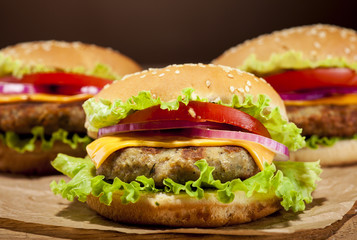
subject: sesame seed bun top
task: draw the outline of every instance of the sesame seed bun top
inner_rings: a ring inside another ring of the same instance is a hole
[[[71,42],[57,41],[51,40],[53,41],[42,41],[21,43],[1,49],[0,52],[6,56],[13,58],[11,59],[21,61],[24,65],[31,66],[41,65],[55,68],[59,70],[70,69],[72,68],[83,67],[87,70],[94,69],[97,64],[104,64],[110,67],[111,69],[116,75],[120,76],[142,70],[141,69],[138,64],[129,58],[112,49],[100,47],[92,44],[86,44],[79,42]]]
[[[215,64],[220,64],[234,67],[238,67],[242,66],[244,62],[250,55],[255,54],[257,59],[261,61],[268,61],[271,55],[274,53],[278,54],[293,51],[301,52],[304,58],[313,62],[333,58],[343,58],[350,62],[357,62],[357,32],[353,30],[331,25],[319,24],[306,26],[296,27],[274,32],[270,34],[266,34],[250,40],[248,40],[243,43],[229,49],[212,62]]]
[[[207,65],[203,64],[184,64],[182,65],[173,65],[158,69],[151,69],[127,75],[122,79],[113,83],[108,87],[103,89],[94,97],[97,99],[104,99],[111,100],[120,99],[123,101],[127,101],[130,97],[135,96],[141,91],[150,91],[154,97],[159,97],[165,102],[177,99],[178,95],[182,95],[182,90],[186,88],[193,88],[196,95],[202,98],[206,98],[210,101],[214,102],[220,99],[224,103],[230,103],[234,94],[243,98],[247,93],[254,97],[260,94],[265,94],[271,98],[271,107],[279,107],[282,115],[287,119],[284,104],[280,97],[272,87],[263,79],[246,72],[241,71],[233,68],[211,64]]]

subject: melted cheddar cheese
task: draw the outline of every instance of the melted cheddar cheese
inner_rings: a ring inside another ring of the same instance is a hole
[[[87,153],[97,168],[99,168],[104,161],[115,151],[128,147],[155,147],[172,148],[194,146],[224,146],[226,145],[243,147],[249,152],[256,163],[262,171],[264,168],[264,162],[271,164],[275,156],[275,153],[261,145],[254,142],[243,140],[219,139],[190,138],[173,136],[164,136],[144,137],[146,136],[137,137],[128,135],[126,136],[107,136],[99,138],[87,145]]]
[[[312,100],[293,100],[295,101],[286,100],[284,101],[285,105],[290,106],[300,106],[319,105],[327,105],[331,104],[336,105],[344,105],[357,104],[357,94],[348,94],[344,95],[334,96],[318,99]]]
[[[0,104],[3,103],[24,102],[58,102],[65,103],[79,101],[83,101],[93,96],[93,95],[89,94],[67,95],[61,95],[41,94],[15,94],[13,95],[0,95]]]

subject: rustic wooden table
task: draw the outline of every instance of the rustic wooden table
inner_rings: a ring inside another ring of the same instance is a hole
[[[25,222],[2,218],[0,218],[0,239],[115,239],[196,239],[247,239],[251,240],[262,239],[266,240],[277,239],[289,239],[293,240],[298,239],[302,239],[306,240],[311,239],[330,239],[336,240],[340,239],[347,240],[357,240],[357,201],[352,208],[343,218],[343,219],[323,229],[319,229],[299,232],[291,234],[286,234],[258,236],[237,236],[215,235],[182,234],[152,234],[148,235],[128,234],[120,233],[112,231],[104,231],[52,226]]]

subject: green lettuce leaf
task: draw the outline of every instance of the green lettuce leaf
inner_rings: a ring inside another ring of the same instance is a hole
[[[348,62],[348,60],[344,58],[331,58],[323,60],[316,61],[312,61],[307,58],[300,52],[291,50],[283,53],[274,53],[270,56],[269,60],[265,61],[258,60],[255,54],[250,55],[245,61],[242,66],[237,67],[242,70],[253,73],[259,76],[263,76],[268,74],[272,74],[288,69],[295,69],[295,70],[312,68],[323,67],[334,67],[349,68],[357,71],[357,62]]]
[[[45,136],[44,127],[40,126],[36,126],[31,130],[32,136],[28,138],[24,138],[13,132],[9,131],[2,134],[0,132],[0,140],[7,146],[21,153],[34,151],[35,145],[36,140],[41,139],[41,148],[44,150],[48,150],[52,148],[55,141],[61,141],[69,146],[73,149],[77,148],[78,144],[82,144],[85,146],[91,142],[91,139],[87,136],[81,137],[75,134],[71,137],[67,136],[70,134],[66,130],[60,129],[53,133],[49,139],[46,139]]]
[[[242,191],[249,197],[256,193],[272,194],[282,199],[281,204],[286,210],[301,211],[305,209],[305,204],[312,201],[311,193],[316,187],[316,181],[319,180],[320,169],[319,162],[312,162],[308,163],[300,162],[276,162],[270,165],[265,164],[265,169],[257,174],[243,181],[239,179],[235,179],[231,181],[224,183],[214,179],[212,174],[214,167],[209,166],[205,160],[199,160],[195,164],[200,170],[200,177],[195,181],[189,181],[184,184],[175,183],[172,179],[164,179],[165,188],[161,189],[156,188],[153,179],[142,176],[137,177],[136,180],[129,183],[125,183],[117,178],[111,183],[104,181],[104,176],[101,175],[95,176],[95,166],[88,157],[84,159],[71,157],[60,153],[52,163],[54,168],[72,178],[68,183],[61,179],[58,183],[54,181],[50,184],[52,191],[71,201],[76,197],[81,201],[85,201],[87,196],[91,194],[98,197],[101,202],[108,205],[111,203],[114,191],[122,191],[121,201],[125,204],[130,202],[135,203],[139,199],[141,194],[159,192],[164,192],[174,194],[186,194],[192,197],[199,199],[203,198],[205,191],[210,192],[214,191],[218,200],[223,203],[228,203],[233,201],[235,196],[235,192]]]
[[[160,105],[162,109],[177,110],[181,101],[187,105],[189,101],[195,101],[208,102],[208,99],[198,97],[193,93],[195,89],[187,88],[182,91],[182,95],[177,97],[176,101],[168,102],[162,102],[160,98],[153,98],[150,92],[146,91],[139,92],[138,96],[133,96],[125,102],[119,99],[112,102],[112,101],[101,99],[98,101],[93,98],[87,100],[83,105],[84,110],[86,114],[89,125],[88,129],[93,132],[97,132],[99,128],[114,125],[134,111],[145,109],[156,105]],[[282,116],[278,107],[268,111],[271,100],[267,95],[259,95],[256,101],[253,100],[253,96],[247,95],[244,101],[241,101],[237,95],[234,95],[230,103],[228,104],[224,104],[220,101],[216,102],[216,103],[236,108],[258,119],[267,129],[273,139],[287,146],[289,149],[294,151],[306,145],[303,137],[299,134],[303,131],[296,127],[294,123],[287,122]]]
[[[19,78],[27,74],[41,73],[52,72],[57,72],[58,70],[56,68],[39,64],[33,65],[25,65],[22,61],[11,58],[13,57],[6,56],[0,52],[0,77],[5,76],[13,76]],[[86,69],[83,67],[78,67],[65,69],[62,71],[69,73],[75,73],[82,74],[99,77],[107,79],[117,80],[121,78],[115,74],[110,67],[102,63],[98,63],[93,69]]]
[[[357,134],[356,134],[353,136],[348,138],[344,137],[325,137],[327,136],[321,137],[322,136],[313,135],[307,138],[306,141],[306,147],[313,149],[318,149],[320,145],[321,146],[328,146],[326,147],[332,146],[337,142],[343,140],[353,139],[356,140],[357,138]]]

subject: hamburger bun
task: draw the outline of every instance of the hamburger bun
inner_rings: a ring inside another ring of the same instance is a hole
[[[19,61],[26,66],[31,66],[42,65],[48,67],[52,67],[61,71],[78,67],[88,70],[92,70],[99,63],[109,66],[114,73],[121,77],[127,74],[142,70],[141,67],[131,59],[110,48],[105,48],[90,44],[86,44],[79,42],[69,42],[50,40],[52,41],[40,41],[21,43],[1,49],[0,53]]]
[[[57,173],[57,171],[52,167],[50,163],[57,155],[59,153],[69,154],[76,157],[82,157],[86,155],[86,151],[84,146],[81,143],[77,148],[73,149],[68,145],[60,141],[56,141],[51,149],[47,150],[41,150],[41,141],[37,140],[35,143],[35,147],[33,151],[29,152],[20,153],[9,147],[5,145],[0,141],[0,169],[2,172],[6,172],[18,174],[37,175],[44,175]]]
[[[237,69],[223,66],[198,64],[185,64],[183,65],[173,65],[160,69],[151,69],[127,75],[121,81],[117,81],[106,88],[102,89],[94,98],[98,100],[100,99],[113,100],[119,99],[126,101],[133,96],[135,96],[141,91],[150,91],[152,95],[164,101],[168,101],[175,100],[181,93],[182,89],[189,87],[195,89],[194,94],[202,98],[206,98],[212,102],[220,100],[224,103],[230,103],[234,94],[242,98],[247,94],[251,95],[255,97],[263,93],[267,95],[271,98],[271,108],[279,107],[283,117],[287,120],[284,104],[280,97],[272,87],[263,79]],[[88,132],[89,136],[96,138],[96,132]],[[163,84],[162,78],[171,79],[167,84]]]
[[[217,64],[240,68],[248,57],[253,54],[256,56],[257,60],[264,61],[268,61],[272,54],[277,54],[289,51],[297,51],[302,53],[304,59],[313,61],[325,60],[331,58],[344,58],[350,62],[357,62],[357,35],[356,31],[332,25],[321,24],[311,25],[290,28],[263,35],[245,42],[229,49],[211,62]]]
[[[320,160],[320,164],[323,166],[327,166],[346,165],[355,164],[357,161],[356,151],[357,147],[357,140],[352,139],[350,140],[341,140],[337,142],[332,146],[320,146],[316,149],[312,149],[306,147],[294,152],[291,152],[290,155],[292,161],[307,162],[316,161],[317,159]]]
[[[92,195],[88,195],[87,202],[88,206],[99,214],[115,221],[131,224],[154,225],[162,225],[176,227],[215,227],[239,224],[253,221],[271,214],[281,209],[280,199],[274,196],[267,196],[264,194],[255,194],[248,198],[244,192],[235,192],[235,197],[232,203],[226,204],[218,201],[214,194],[208,193],[201,199],[193,198],[183,194],[177,195],[164,193],[152,194],[143,194],[136,203],[122,204],[120,199],[121,193],[116,191],[113,196],[113,200],[110,206],[100,203],[99,198]]]
[[[340,61],[342,68],[345,62],[352,64],[357,67],[357,32],[353,30],[331,25],[321,24],[305,26],[295,27],[274,32],[270,34],[265,34],[231,48],[213,61],[213,63],[235,67],[247,70],[245,64],[247,59],[253,55],[262,64],[267,63],[272,60],[272,56],[276,54],[282,54],[292,51],[300,53],[303,59],[312,63],[322,62],[333,58],[335,62]],[[321,137],[328,136],[337,136],[330,133],[333,132],[338,132],[338,137],[350,138],[352,129],[347,127],[348,123],[353,124],[356,115],[349,110],[349,106],[355,107],[357,104],[349,105],[340,104],[310,105],[303,105],[298,108],[293,105],[286,104],[287,112],[289,119],[299,127],[303,128],[303,135],[309,128],[309,132],[306,136],[316,135]],[[346,164],[357,163],[357,158],[353,153],[353,148],[356,147],[356,140],[342,140],[331,146],[321,146],[317,149],[312,149],[307,147],[291,153],[291,158],[297,161],[314,161],[319,160],[322,166],[344,165]],[[279,62],[280,69],[276,70],[282,72],[288,70],[302,68],[294,68],[294,61],[290,61],[289,66],[284,66],[284,62]],[[260,76],[266,76],[273,75],[277,72],[259,72],[259,67],[257,66],[249,70]],[[320,67],[330,67],[328,66],[317,66]],[[323,108],[323,112],[318,110]],[[328,127],[330,131],[326,130]]]
[[[111,73],[119,77],[141,70],[140,66],[129,58],[109,48],[105,48],[90,44],[86,44],[79,42],[49,41],[38,41],[32,42],[20,43],[0,50],[0,54],[16,62],[18,68],[35,69],[39,66],[46,67],[53,69],[57,72],[65,72],[70,69],[75,69],[79,68],[90,73],[98,64],[102,64],[110,68]],[[8,131],[15,132],[22,139],[26,134],[26,138],[31,133],[31,129],[35,126],[44,126],[46,134],[51,134],[61,128],[65,129],[70,135],[74,133],[86,135],[86,131],[83,126],[85,122],[84,112],[81,106],[83,99],[66,102],[47,101],[32,101],[30,96],[26,101],[17,100],[0,103],[7,107],[7,113],[0,117],[0,138]],[[5,145],[0,139],[0,171],[13,173],[36,174],[47,174],[55,172],[50,163],[58,153],[65,153],[73,156],[82,157],[86,155],[85,147],[81,144],[75,149],[59,141],[55,142],[53,148],[48,150],[41,150],[41,144],[40,139],[36,141],[34,151],[27,151],[20,153]],[[69,121],[74,122],[77,126],[74,131],[70,126]],[[7,70],[0,69],[0,74],[7,74]],[[48,126],[50,122],[60,124],[56,125],[52,124],[50,130]],[[24,122],[28,118],[28,125]],[[17,123],[21,123],[21,128]]]
[[[70,200],[76,197],[101,215],[118,222],[131,224],[160,225],[176,227],[217,227],[254,221],[277,211],[283,207],[295,211],[305,210],[304,201],[309,202],[311,198],[304,198],[315,188],[311,184],[320,172],[318,163],[277,162],[274,166],[264,165],[282,156],[286,161],[288,148],[300,148],[304,142],[299,130],[295,125],[288,122],[282,100],[272,87],[262,79],[234,68],[210,64],[185,64],[169,66],[161,69],[151,69],[128,75],[105,88],[82,105],[86,111],[87,129],[95,129],[109,127],[111,131],[99,137],[87,146],[88,158],[80,159],[60,154],[51,164],[62,173],[73,173],[69,182],[51,183],[52,191]],[[200,131],[222,133],[220,136],[190,134],[190,130],[198,130],[195,126],[200,120],[228,124],[229,118],[237,119],[237,125],[243,128],[226,130],[226,128],[208,129],[200,128]],[[188,129],[180,129],[182,125],[176,125],[168,129],[164,127],[139,129],[135,129],[135,123],[147,123],[155,121],[159,125],[169,121],[186,120],[192,124]],[[266,139],[261,131],[255,133],[248,130],[250,139],[234,137],[242,134],[253,122],[262,124],[270,134],[271,139]],[[133,127],[127,132],[117,132],[121,123]],[[235,117],[233,113],[247,114],[254,118],[247,121],[243,117]],[[287,151],[282,152],[271,145],[280,147]],[[295,178],[296,174],[303,174],[305,178]],[[266,143],[254,141],[262,138]],[[96,137],[96,132],[90,132],[91,136]],[[158,108],[168,106],[169,110]],[[223,116],[223,120],[214,117]],[[207,112],[206,117],[201,111]]]

